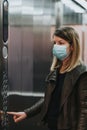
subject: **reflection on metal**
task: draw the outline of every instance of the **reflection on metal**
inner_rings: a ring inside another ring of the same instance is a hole
[[[6,42],[8,38],[8,2],[9,1],[5,0],[3,2],[3,41]]]
[[[2,50],[3,46],[2,35],[2,12],[1,14],[2,10],[2,7],[1,0],[0,1],[0,109],[2,109],[2,100],[1,91],[2,87],[1,89],[2,84],[3,74],[3,59]]]
[[[8,40],[2,44],[4,44],[6,47],[8,44]]]
[[[87,10],[87,1],[85,0],[72,0],[74,1],[86,10]]]
[[[63,8],[63,13],[64,11],[63,18],[63,24],[65,25],[69,25],[67,24],[71,25],[75,25],[76,24],[81,25],[82,23],[82,13],[76,13],[71,10],[70,11],[70,7],[69,9],[68,7],[64,5]]]
[[[9,0],[9,4],[10,8],[9,9],[10,16],[11,22],[10,20],[10,25],[21,26],[19,25],[25,26],[32,25],[37,22],[39,26],[40,25],[45,24],[48,26],[49,26],[52,20],[52,16],[54,16],[53,20],[54,18],[55,20],[55,2],[52,1],[54,0],[47,0],[49,1],[45,0],[38,1],[32,0],[34,1],[27,0],[23,1],[25,0],[16,0],[16,2],[15,2],[11,0]]]
[[[83,22],[83,14],[85,14],[86,10],[86,9],[82,7],[79,3],[75,2],[75,0],[71,1],[73,0],[65,1],[67,0],[61,0],[63,4],[63,24],[66,25],[70,24],[69,25],[71,24],[72,25],[78,24],[81,25]],[[85,0],[81,0],[83,1]]]
[[[60,27],[63,23],[63,5],[61,1],[57,1],[59,2],[55,2],[55,11],[56,21],[56,25],[55,23],[56,28]]]
[[[83,25],[87,24],[87,10],[83,15],[83,22],[82,20],[83,24]]]
[[[12,92],[8,92],[8,96],[15,95],[23,96],[36,97],[44,97],[44,93],[39,92],[41,93],[37,92],[36,93],[34,92],[18,92],[14,91]]]
[[[61,0],[63,4],[64,4],[72,10],[76,12],[77,13],[84,13],[86,11],[84,9],[71,0]]]
[[[3,48],[3,58],[6,59],[7,59],[8,55],[7,47],[5,45]]]
[[[9,1],[5,0],[3,4],[4,10],[4,11],[8,11],[8,2]]]
[[[56,17],[60,14],[59,13],[57,10],[55,15],[55,2],[52,0],[32,0],[34,1],[28,0],[20,0],[12,1],[14,0],[9,0],[9,29],[10,27],[9,34],[9,46],[8,51],[9,55],[8,62],[8,67],[9,73],[8,71],[10,83],[10,91],[14,91],[31,92],[41,92],[44,90],[45,82],[44,83],[46,75],[49,73],[49,70],[51,62],[51,49],[52,45],[50,41],[51,41],[51,36],[53,32],[50,31],[55,29],[55,26],[58,21],[59,23],[61,17],[60,16],[58,20]],[[56,18],[57,20],[57,22],[56,23]]]

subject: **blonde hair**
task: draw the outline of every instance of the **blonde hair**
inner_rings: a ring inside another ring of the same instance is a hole
[[[80,41],[78,33],[76,32],[74,28],[70,27],[62,27],[57,29],[56,29],[54,33],[54,36],[57,36],[62,38],[70,43],[71,46],[72,44],[73,49],[72,54],[71,52],[69,60],[66,66],[64,71],[62,72],[68,72],[72,70],[74,68],[81,63],[80,60]],[[58,66],[60,62],[56,57],[57,56],[53,56],[53,59],[52,64],[50,70],[52,71]]]

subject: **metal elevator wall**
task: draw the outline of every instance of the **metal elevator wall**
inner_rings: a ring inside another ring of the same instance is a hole
[[[55,2],[57,1],[53,2],[52,0],[18,0],[12,1],[14,0],[9,0],[9,34],[8,57],[8,65],[9,85],[9,91],[15,91],[30,92],[34,91],[35,92],[42,92],[46,75],[48,74],[50,68],[51,58],[51,48],[52,44],[50,44],[51,38],[51,26],[54,25],[55,25],[55,19],[56,21],[55,14]]]
[[[6,104],[6,110],[13,111],[21,111],[28,107],[32,106],[42,95],[44,88],[46,75],[49,73],[50,69],[51,62],[52,56],[52,51],[51,53],[52,45],[51,40],[55,27],[59,26],[61,22],[59,21],[61,20],[59,16],[61,9],[62,9],[60,5],[60,7],[58,6],[62,3],[58,0],[27,0],[8,0],[9,6],[9,11],[5,11],[5,16],[8,16],[9,21],[7,22],[6,23],[6,18],[7,17],[2,17],[3,12],[2,3],[5,0],[0,0],[0,15],[1,13],[0,22],[0,53],[1,55],[3,50],[3,55],[6,57],[2,58],[2,60],[6,60],[6,71],[8,75],[9,86],[9,90],[8,93],[6,88],[6,93],[8,96],[6,95],[6,100],[5,101],[9,104]],[[30,123],[26,120],[22,122],[21,123],[25,122],[25,126],[23,123],[21,126],[21,130],[26,128],[26,130],[29,128],[33,130],[34,129],[44,129],[42,126],[38,128],[37,126],[33,123],[37,121],[39,117],[38,116],[35,118],[31,119]],[[15,123],[13,123],[13,120],[10,115],[9,118],[10,125],[9,126],[9,130],[11,129],[15,130],[20,129],[20,123],[17,127]],[[24,92],[28,93],[28,95],[23,95],[19,96],[17,92]],[[40,92],[39,94],[33,95],[34,94],[29,95],[29,91],[30,92]],[[0,101],[0,109],[3,110],[1,104],[1,103],[4,104],[4,102]],[[5,43],[2,43],[2,38],[6,38]],[[1,45],[3,45],[7,47],[7,50],[2,48]],[[1,71],[0,71],[0,81],[3,81],[1,74]],[[1,70],[2,70],[1,65],[3,66],[4,64],[0,62],[0,70]],[[2,31],[2,24],[4,28],[5,26],[4,34]],[[2,96],[0,92],[0,100],[5,96],[5,95]],[[5,23],[3,25],[3,18]],[[2,127],[0,122],[0,129]],[[1,82],[0,84],[0,90],[1,88]],[[9,95],[9,92],[11,92],[11,95]],[[9,56],[6,56],[6,52],[7,54]],[[1,57],[0,56],[0,60],[1,62]],[[5,121],[4,119],[4,123],[6,123]],[[8,30],[6,28],[7,26]],[[58,9],[61,8],[60,10]],[[8,103],[7,101],[8,98]]]
[[[57,12],[60,3],[59,0],[30,0],[18,0],[12,1],[14,0],[9,0],[9,25],[8,54],[8,69],[9,87],[9,91],[14,93],[15,92],[29,92],[27,93],[32,92],[43,92],[44,88],[46,75],[49,74],[52,57],[52,51],[51,53],[52,45],[51,40],[52,34],[55,28],[56,22],[58,27],[61,24],[59,16],[60,12],[59,11]],[[43,95],[36,96],[30,95],[26,96],[20,96],[16,94],[17,95],[10,95],[9,98],[9,111],[21,111],[28,107],[32,106],[35,102],[39,100],[40,96],[42,96]],[[43,126],[37,126],[36,123],[39,119],[39,115],[37,115],[37,116],[29,120],[23,120],[23,122],[18,123],[18,125],[14,123],[12,119],[10,121],[10,129],[17,130],[21,129],[22,130],[29,130],[27,129],[36,130],[47,130],[47,128]],[[62,10],[61,6],[60,7]]]

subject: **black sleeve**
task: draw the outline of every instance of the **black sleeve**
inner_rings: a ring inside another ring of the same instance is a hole
[[[78,92],[79,94],[79,110],[80,110],[78,122],[77,130],[87,130],[87,72],[85,73],[80,77],[79,84]]]
[[[33,106],[29,108],[24,110],[24,111],[27,115],[28,118],[32,117],[38,114],[41,110],[43,105],[44,99],[45,98],[41,98],[38,102],[36,102]]]

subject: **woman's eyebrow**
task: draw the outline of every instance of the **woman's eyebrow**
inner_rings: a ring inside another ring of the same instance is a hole
[[[63,40],[55,41],[54,39],[54,42],[65,42]]]

